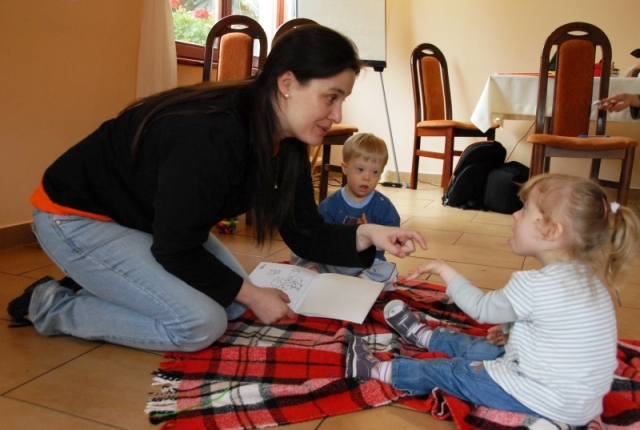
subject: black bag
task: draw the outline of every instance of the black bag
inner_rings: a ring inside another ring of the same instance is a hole
[[[470,144],[463,152],[454,171],[448,187],[442,198],[443,205],[457,207],[464,209],[483,209],[486,180],[490,172],[504,164],[506,150],[498,141],[483,141]]]
[[[484,209],[506,214],[512,214],[523,207],[522,203],[518,197],[519,184],[526,182],[529,176],[529,168],[521,163],[515,161],[511,161],[491,171],[488,176],[486,183],[484,198]]]

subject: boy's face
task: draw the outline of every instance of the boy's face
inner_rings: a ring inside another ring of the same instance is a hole
[[[346,162],[341,164],[343,172],[347,178],[347,185],[346,189],[347,195],[353,202],[361,202],[373,191],[374,191],[382,173],[384,167],[382,161],[373,161],[372,159],[366,160],[362,157],[355,157]]]

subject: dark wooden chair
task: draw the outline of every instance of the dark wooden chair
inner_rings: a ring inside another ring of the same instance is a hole
[[[341,165],[330,165],[331,147],[336,145],[342,146],[348,138],[359,131],[356,126],[345,124],[333,124],[331,128],[323,140],[322,145],[314,148],[310,148],[310,154],[312,174],[316,171],[316,166],[319,170],[319,195],[318,199],[320,203],[327,197],[330,172],[339,173],[342,179],[341,182],[343,186],[346,185],[346,178],[342,173]],[[305,18],[295,18],[284,23],[277,29],[272,41],[272,46],[277,43],[278,39],[287,32],[297,27],[305,25],[319,25],[315,21]]]
[[[497,124],[493,124],[487,132],[482,132],[473,123],[456,121],[452,117],[451,95],[447,63],[443,53],[434,44],[424,43],[417,46],[413,51],[410,58],[414,101],[415,123],[413,156],[410,183],[410,189],[417,189],[419,161],[420,157],[425,157],[443,160],[443,167],[441,181],[441,187],[446,191],[453,172],[453,157],[461,155],[462,151],[454,149],[454,138],[459,137],[476,137],[494,140]],[[444,152],[439,152],[421,149],[421,137],[441,136],[445,138]]]
[[[214,46],[216,39],[219,52],[217,72],[217,81],[243,79],[251,76],[254,69],[261,70],[267,55],[267,40],[266,33],[258,22],[249,17],[240,15],[229,15],[216,22],[208,34],[205,47],[205,54],[203,72],[203,81],[210,81],[214,55]],[[259,46],[259,53],[257,61],[254,68],[254,43],[257,39]]]
[[[550,157],[567,158],[585,158],[592,159],[590,178],[602,186],[618,189],[617,201],[621,204],[626,205],[628,198],[635,151],[638,142],[628,137],[605,137],[607,112],[592,105],[592,99],[597,48],[600,48],[602,59],[602,69],[597,92],[597,100],[605,99],[608,95],[612,54],[611,45],[605,33],[596,26],[581,22],[573,22],[562,26],[553,31],[544,43],[540,61],[540,73],[537,104],[535,133],[528,137],[528,142],[533,143],[530,174],[532,176],[549,171]],[[622,164],[618,182],[598,179],[601,159],[618,159]],[[553,108],[549,118],[546,113],[547,97],[547,89],[549,84],[554,85]],[[552,48],[556,48],[557,62],[555,77],[549,76],[549,59]],[[578,137],[582,135],[589,135],[590,117],[594,108],[597,112],[594,135],[603,137]]]
[[[304,25],[318,25],[316,21],[306,18],[295,18],[285,22],[278,27],[272,39],[272,47],[282,35],[294,28]]]
[[[267,39],[265,31],[259,23],[250,17],[239,15],[229,15],[216,22],[208,34],[205,47],[205,54],[203,70],[203,81],[211,81],[211,74],[214,56],[214,45],[217,40],[218,53],[216,81],[239,80],[252,76],[254,69],[257,71],[261,70],[267,55]],[[259,42],[259,55],[254,68],[254,40]],[[247,225],[252,225],[252,212],[247,212],[245,221]]]

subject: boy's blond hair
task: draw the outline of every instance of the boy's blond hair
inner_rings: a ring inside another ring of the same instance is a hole
[[[343,162],[346,163],[354,158],[363,157],[365,161],[371,160],[374,162],[381,162],[383,169],[388,160],[388,153],[386,144],[383,140],[370,133],[357,133],[347,139],[342,150]]]

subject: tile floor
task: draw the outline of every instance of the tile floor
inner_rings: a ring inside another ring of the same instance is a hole
[[[9,329],[6,308],[9,301],[21,293],[25,287],[46,274],[61,278],[62,274],[35,243],[0,251],[0,319],[4,320],[0,327],[0,404],[1,428],[7,429],[154,429],[143,412],[151,386],[151,374],[161,360],[160,354],[66,337],[49,338],[38,335],[32,327]],[[422,183],[417,190],[378,187],[380,191],[389,196],[401,214],[403,226],[419,230],[428,241],[429,249],[419,251],[404,260],[394,259],[402,275],[425,259],[441,258],[449,261],[479,287],[487,290],[503,287],[514,270],[538,267],[536,261],[511,254],[506,238],[511,237],[511,216],[486,212],[465,211],[440,205],[441,188]],[[287,426],[291,430],[332,429],[455,429],[453,421],[435,421],[430,415],[393,405],[351,414]],[[289,258],[287,246],[280,240],[272,240],[262,250],[253,244],[251,233],[241,220],[234,235],[219,235],[249,273],[262,260],[281,261]],[[635,260],[626,286],[619,298],[615,298],[620,338],[640,339],[640,255]],[[629,204],[640,210],[640,200]],[[432,277],[431,282],[443,283],[438,277]]]

